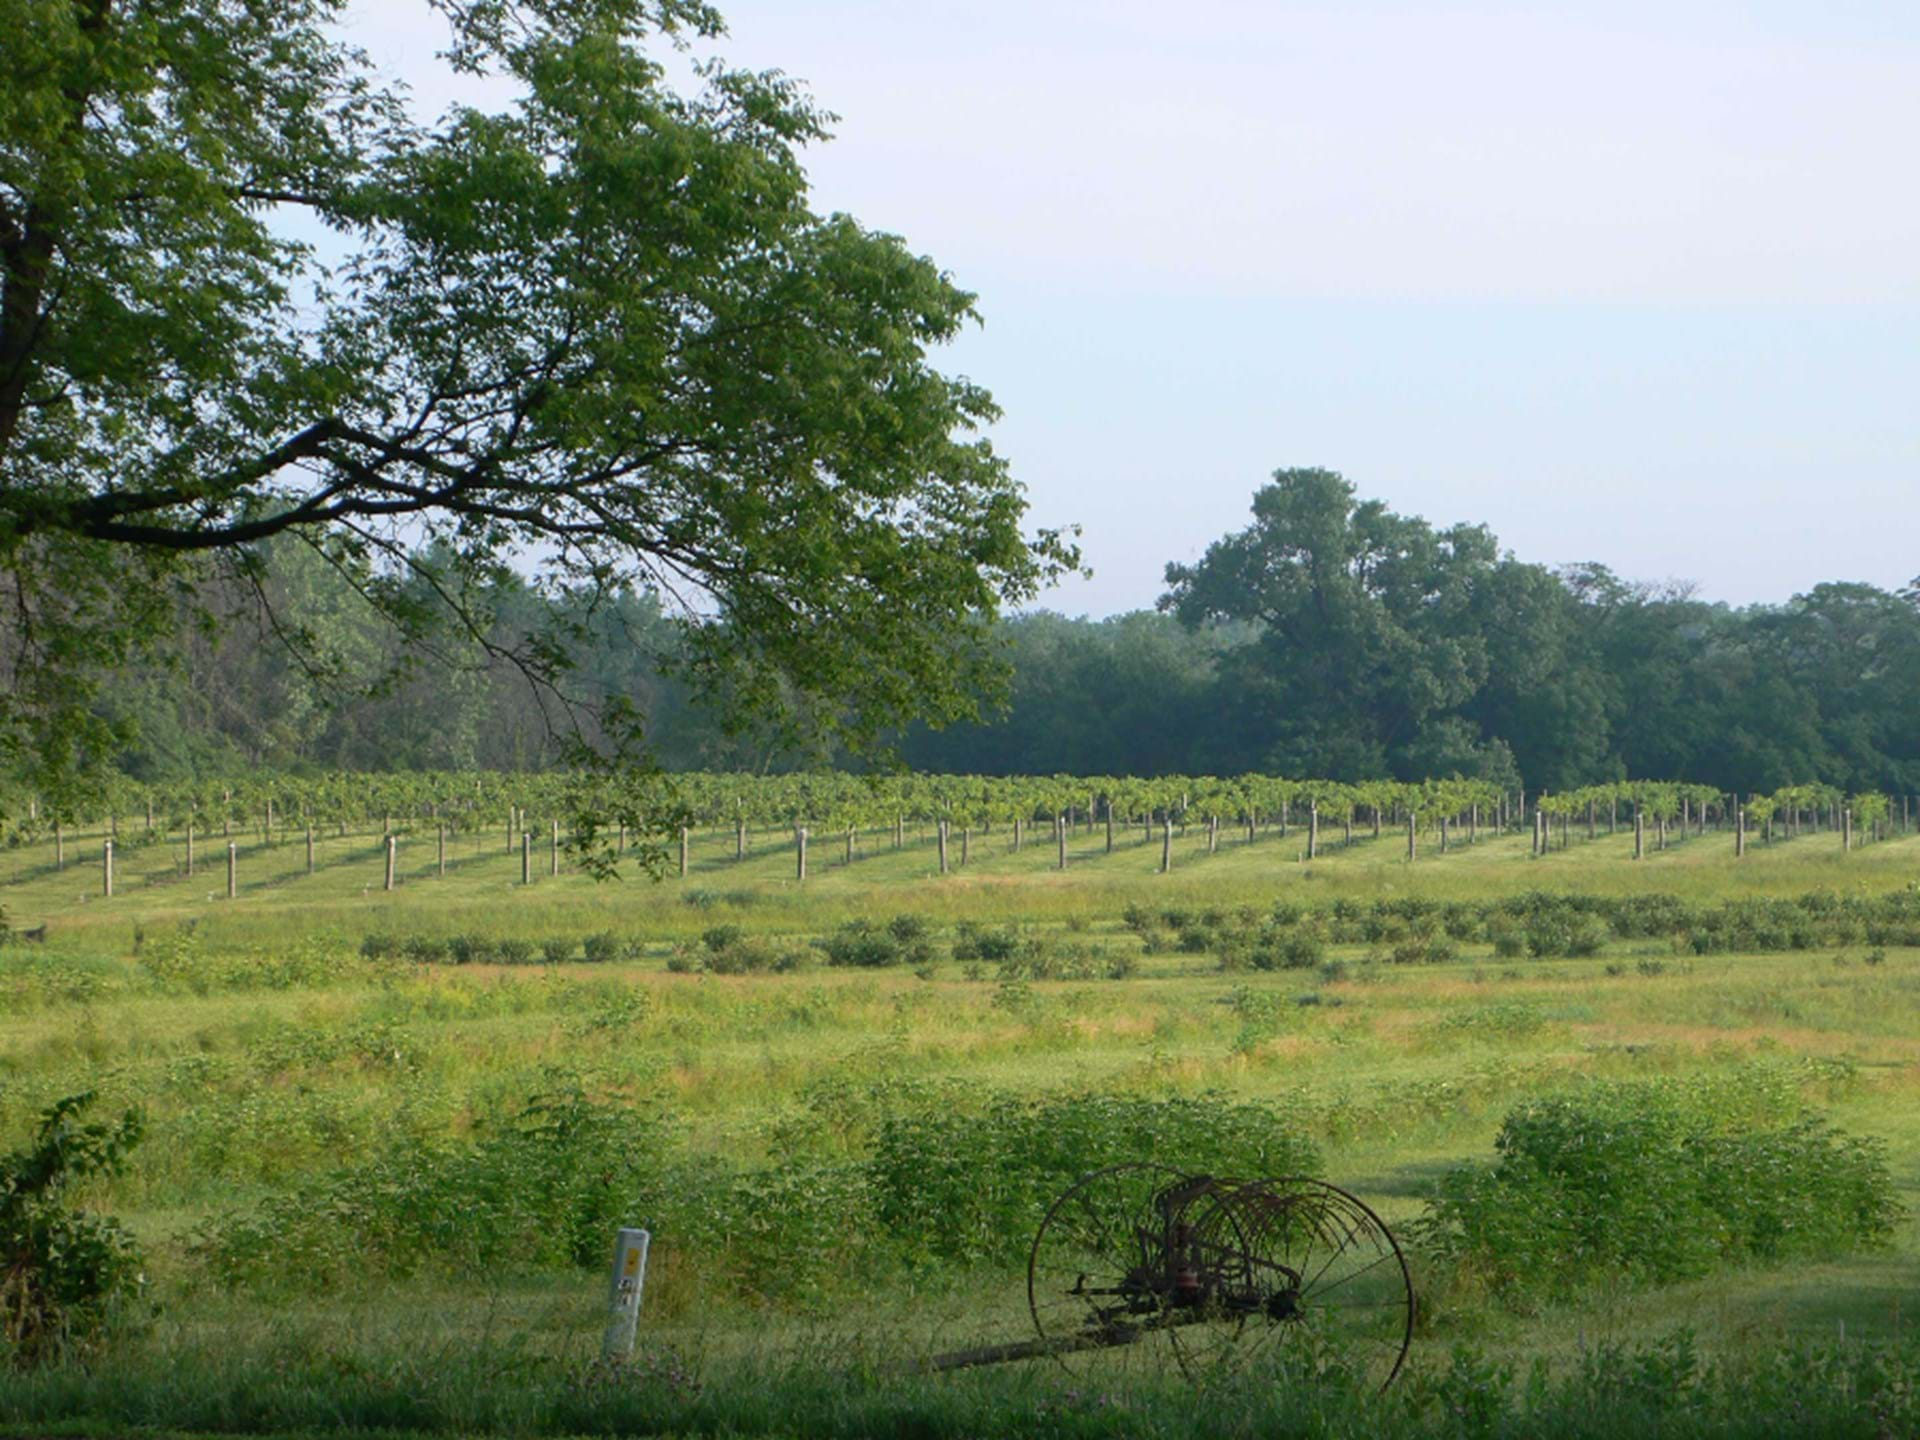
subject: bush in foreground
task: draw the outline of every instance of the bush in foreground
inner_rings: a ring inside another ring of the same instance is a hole
[[[77,1182],[117,1171],[126,1153],[141,1137],[141,1119],[130,1110],[114,1124],[78,1122],[94,1097],[89,1092],[61,1100],[44,1113],[31,1145],[0,1158],[0,1353],[17,1364],[37,1365],[68,1352],[90,1350],[101,1340],[115,1305],[137,1294],[141,1284],[139,1256],[130,1236],[111,1218],[93,1216],[71,1205],[68,1195]]]
[[[1512,1303],[1524,1305],[1608,1278],[1659,1285],[1701,1275],[1718,1265],[1832,1254],[1885,1244],[1900,1213],[1882,1148],[1876,1141],[1842,1136],[1811,1115],[1755,1126],[1734,1107],[1721,1109],[1675,1086],[1643,1084],[1596,1087],[1587,1093],[1525,1102],[1507,1115],[1496,1141],[1498,1158],[1492,1166],[1458,1168],[1443,1180],[1429,1212],[1412,1230],[1424,1247]]]

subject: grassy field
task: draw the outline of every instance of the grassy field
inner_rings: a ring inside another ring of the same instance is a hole
[[[1174,1382],[1153,1377],[1118,1411],[1045,1361],[962,1377],[904,1379],[896,1368],[936,1349],[1026,1334],[1021,1143],[992,1128],[995,1103],[1074,1135],[1149,1134],[1173,1150],[1191,1125],[1235,1157],[1234,1127],[1254,1115],[1317,1149],[1319,1170],[1413,1236],[1442,1176],[1491,1161],[1504,1117],[1524,1102],[1561,1093],[1695,1095],[1728,1107],[1728,1130],[1821,1114],[1844,1134],[1878,1140],[1904,1212],[1885,1244],[1711,1266],[1663,1283],[1623,1272],[1520,1296],[1410,1240],[1422,1307],[1401,1426],[1527,1426],[1483,1396],[1575,1423],[1616,1360],[1642,1384],[1691,1344],[1665,1391],[1702,1425],[1740,1405],[1685,1401],[1690,1383],[1753,1399],[1757,1356],[1853,1354],[1862,1342],[1905,1354],[1920,1274],[1919,949],[1830,926],[1800,948],[1703,952],[1670,934],[1606,935],[1592,952],[1555,958],[1471,933],[1406,957],[1431,920],[1361,939],[1329,922],[1312,955],[1276,969],[1223,966],[1216,939],[1237,912],[1309,927],[1384,900],[1458,906],[1549,893],[1608,901],[1660,892],[1694,908],[1820,895],[1816,905],[1906,892],[1920,876],[1920,838],[1843,852],[1830,834],[1760,847],[1736,863],[1729,837],[1709,833],[1634,862],[1626,833],[1536,858],[1518,835],[1405,859],[1404,835],[1333,843],[1309,866],[1300,835],[1178,836],[1164,876],[1158,836],[1074,834],[1064,874],[1044,831],[1014,854],[1004,833],[971,836],[967,865],[941,877],[930,838],[866,835],[846,865],[842,837],[813,837],[803,884],[787,837],[763,836],[736,862],[731,833],[697,836],[690,876],[597,883],[571,871],[523,885],[502,833],[453,837],[441,877],[431,833],[401,839],[399,887],[387,894],[377,836],[321,837],[311,876],[299,834],[240,849],[238,899],[225,899],[225,841],[201,842],[197,875],[183,876],[179,841],[144,843],[123,828],[115,896],[102,897],[98,835],[0,853],[0,902],[16,931],[46,925],[45,942],[0,948],[0,1147],[21,1142],[46,1104],[89,1088],[103,1111],[138,1105],[147,1130],[126,1171],[86,1197],[129,1222],[145,1248],[158,1313],[116,1343],[114,1364],[0,1381],[0,1412],[34,1425],[72,1419],[242,1429],[360,1424],[426,1428],[816,1430],[850,1433],[1177,1432],[1190,1416]],[[594,1380],[604,1253],[621,1219],[657,1231],[637,1368]],[[1312,1414],[1305,1431],[1376,1433],[1382,1414],[1244,1389],[1220,1412],[1249,1430]],[[813,941],[901,916],[908,961],[876,969],[829,966]],[[435,945],[460,935],[552,943],[557,963],[455,965]],[[892,1148],[961,1162],[950,1192],[872,1169]],[[1809,1359],[1840,1432],[1887,1419]],[[982,935],[1019,945],[1013,961],[955,957]],[[714,974],[729,945],[779,968]],[[594,1178],[616,1162],[644,1179],[612,1194]],[[586,963],[584,940],[615,938],[617,958]],[[1106,1100],[1145,1106],[1120,1123],[1098,1118]]]

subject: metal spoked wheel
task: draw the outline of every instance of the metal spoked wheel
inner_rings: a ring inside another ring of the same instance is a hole
[[[1172,1357],[1167,1323],[1172,1314],[1163,1236],[1156,1221],[1160,1196],[1191,1182],[1174,1169],[1151,1163],[1120,1164],[1085,1176],[1056,1200],[1038,1229],[1029,1256],[1028,1291],[1031,1314],[1042,1348],[1078,1375],[1146,1372],[1165,1367]]]
[[[1040,1348],[1080,1374],[1146,1371],[1174,1362],[1192,1378],[1251,1367],[1340,1365],[1383,1388],[1397,1375],[1411,1341],[1415,1301],[1407,1264],[1385,1223],[1358,1198],[1323,1181],[1301,1178],[1249,1182],[1187,1176],[1157,1164],[1129,1164],[1091,1173],[1062,1195],[1044,1218],[1029,1257],[1029,1300]]]
[[[1248,1289],[1227,1301],[1246,1315],[1226,1362],[1240,1368],[1298,1363],[1342,1365],[1382,1390],[1397,1376],[1410,1346],[1416,1315],[1413,1282],[1404,1257],[1388,1227],[1370,1207],[1350,1193],[1321,1180],[1299,1177],[1253,1182],[1225,1182],[1217,1203],[1232,1216],[1234,1243],[1245,1248],[1233,1256],[1235,1283],[1250,1282]]]

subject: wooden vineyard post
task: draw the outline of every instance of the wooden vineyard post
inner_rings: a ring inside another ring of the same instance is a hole
[[[1444,855],[1449,851],[1449,818],[1443,814],[1440,819],[1438,828],[1440,852]]]
[[[747,846],[746,825],[743,817],[736,819],[735,836],[735,860],[740,861],[745,859]]]
[[[154,829],[154,819],[153,804],[150,797],[145,801],[146,831],[150,836]]]
[[[397,837],[390,832],[384,838],[384,867],[383,890],[391,892],[395,887],[397,852]]]
[[[266,846],[270,848],[274,845],[273,837],[274,810],[272,801],[269,797],[265,805],[263,827],[263,839]]]
[[[1023,829],[1022,818],[1018,813],[1013,817],[1011,846],[1014,852],[1018,853],[1022,847],[1022,833]]]
[[[1407,823],[1407,859],[1410,863],[1417,860],[1418,852],[1417,823],[1417,812],[1409,809]]]
[[[444,820],[437,823],[437,873],[440,878],[444,878],[446,873],[446,826]]]
[[[1663,814],[1656,816],[1656,850],[1663,852],[1667,847],[1667,823],[1666,818]]]
[[[1067,830],[1066,816],[1062,816],[1056,823],[1057,847],[1057,868],[1064,872],[1068,867]]]
[[[1644,857],[1644,815],[1639,806],[1635,805],[1634,818],[1633,858],[1638,861]]]
[[[1561,816],[1561,849],[1564,851],[1570,848],[1570,815],[1564,811]]]
[[[193,825],[190,818],[185,827],[185,873],[190,879],[194,873]]]
[[[109,837],[103,841],[102,860],[103,894],[104,898],[112,898],[114,891],[114,853],[113,840]]]
[[[962,826],[961,833],[960,864],[963,868],[968,865],[970,857],[970,826]]]
[[[938,872],[942,875],[948,874],[948,821],[942,817],[937,824]]]
[[[1852,810],[1850,806],[1841,810],[1841,833],[1843,853],[1848,852],[1853,848]]]
[[[528,885],[532,884],[531,838],[529,833],[523,829],[520,831],[521,849],[521,885]]]
[[[1470,806],[1468,814],[1469,822],[1468,842],[1470,846],[1477,844],[1479,821],[1479,806],[1477,801]]]
[[[1744,810],[1739,806],[1737,794],[1734,801],[1735,807],[1733,812],[1735,847],[1735,858],[1743,858],[1746,852],[1746,831]]]
[[[1381,807],[1376,803],[1370,807],[1371,813],[1371,823],[1372,839],[1377,841],[1381,838],[1382,828]]]
[[[796,861],[796,879],[805,882],[806,875],[808,829],[804,826],[797,826],[795,833]]]
[[[1215,854],[1217,848],[1218,816],[1210,814],[1207,818],[1207,853],[1210,857]]]
[[[64,837],[63,826],[57,819],[54,823],[55,862],[57,872],[64,870]]]
[[[515,829],[513,807],[509,806],[505,830],[505,845],[506,851],[510,856],[513,852]]]
[[[1171,868],[1172,820],[1171,812],[1163,814],[1161,854],[1159,872],[1163,874],[1169,873]]]
[[[1608,833],[1610,838],[1614,836],[1617,830],[1617,814],[1618,802],[1617,797],[1610,797],[1609,804]]]
[[[315,871],[315,844],[313,827],[310,818],[305,828],[305,864],[306,872],[310,877]]]
[[[1316,800],[1311,802],[1309,807],[1306,858],[1309,863],[1317,859],[1318,849],[1318,806]]]
[[[1597,838],[1597,802],[1590,799],[1587,806],[1586,820],[1587,838],[1590,843]]]
[[[682,824],[679,828],[679,874],[683,879],[689,874],[689,842],[688,827]]]
[[[558,819],[550,821],[551,826],[550,837],[550,876],[558,876],[560,865],[560,830]]]
[[[627,847],[627,828],[623,819],[618,825],[616,854],[624,855]]]
[[[1110,855],[1114,848],[1114,818],[1112,801],[1109,796],[1105,809],[1105,852]]]
[[[231,901],[237,899],[237,844],[229,839],[227,846],[226,887],[226,898]]]

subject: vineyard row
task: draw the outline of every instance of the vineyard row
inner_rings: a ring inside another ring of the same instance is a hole
[[[1354,844],[1356,830],[1377,841],[1389,825],[1405,836],[1406,858],[1420,858],[1423,842],[1443,852],[1482,835],[1530,827],[1535,855],[1631,827],[1635,859],[1678,838],[1730,829],[1736,855],[1745,855],[1748,839],[1834,831],[1846,847],[1911,829],[1918,807],[1909,796],[1845,795],[1829,787],[1801,786],[1747,798],[1674,782],[1633,782],[1530,797],[1476,782],[1338,784],[1262,777],[1185,777],[1148,781],[1092,777],[1021,779],[917,775],[892,777],[676,775],[617,789],[568,776],[420,774],[315,777],[265,777],[218,787],[117,786],[102,814],[63,816],[29,800],[7,835],[10,848],[51,841],[53,871],[66,869],[69,847],[99,845],[105,893],[113,894],[113,849],[126,823],[136,844],[181,843],[178,875],[192,877],[215,836],[224,845],[227,893],[237,894],[241,851],[235,832],[257,834],[263,847],[304,839],[306,874],[317,870],[319,848],[330,835],[344,840],[375,819],[387,890],[397,884],[401,837],[427,829],[437,840],[437,871],[445,874],[450,836],[470,844],[490,829],[518,856],[521,882],[560,872],[563,850],[604,869],[632,852],[688,875],[693,831],[730,833],[734,860],[745,860],[757,835],[771,829],[790,838],[797,878],[806,879],[809,843],[831,837],[853,864],[864,837],[879,831],[901,850],[908,825],[932,829],[939,873],[969,862],[975,838],[1000,832],[1017,851],[1043,826],[1064,870],[1071,835],[1103,829],[1108,854],[1121,834],[1161,845],[1160,870],[1171,869],[1175,831],[1200,826],[1210,856],[1226,836],[1252,842],[1262,831],[1298,836],[1301,860],[1318,859],[1327,844]]]

